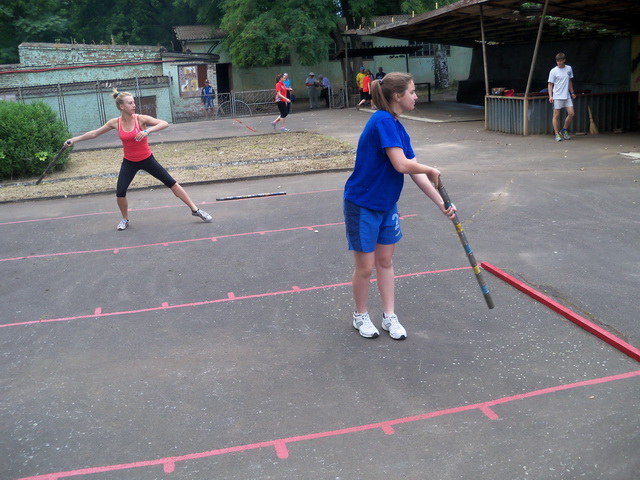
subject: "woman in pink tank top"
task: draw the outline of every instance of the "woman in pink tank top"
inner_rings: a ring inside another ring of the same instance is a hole
[[[101,127],[70,139],[65,142],[70,145],[80,141],[93,139],[111,130],[116,130],[123,145],[124,156],[118,177],[116,192],[117,202],[122,218],[117,227],[118,231],[126,229],[129,223],[128,208],[128,202],[126,196],[127,189],[138,171],[143,170],[156,178],[166,185],[181,200],[191,209],[192,214],[207,222],[211,222],[211,216],[196,206],[184,189],[155,159],[148,143],[148,136],[152,133],[165,129],[169,126],[168,122],[146,115],[139,115],[135,113],[136,107],[134,98],[130,93],[114,90],[113,96],[117,107],[121,113],[120,117],[111,119]]]

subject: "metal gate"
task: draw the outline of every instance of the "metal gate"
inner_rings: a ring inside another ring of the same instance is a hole
[[[36,101],[42,101],[50,106],[57,114],[71,132],[84,132],[98,127],[114,116],[113,101],[113,87],[120,91],[130,91],[138,100],[138,108],[140,112],[156,117],[158,112],[158,96],[168,97],[170,81],[169,77],[142,77],[140,78],[107,80],[26,87],[16,87],[0,88],[0,99],[28,103]]]

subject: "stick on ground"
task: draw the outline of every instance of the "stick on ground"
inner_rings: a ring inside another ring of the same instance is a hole
[[[244,195],[232,196],[217,198],[216,201],[222,201],[242,199],[256,198],[263,197],[283,195],[286,195],[286,192],[272,192],[270,193],[263,193]]]

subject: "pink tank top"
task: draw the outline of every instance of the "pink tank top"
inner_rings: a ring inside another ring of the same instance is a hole
[[[138,141],[135,140],[136,135],[141,131],[139,124],[138,115],[134,115],[134,127],[132,131],[127,132],[123,130],[122,125],[121,116],[118,120],[118,133],[123,145],[124,158],[130,161],[137,162],[144,160],[153,155],[148,144],[148,138],[145,136],[142,140]]]

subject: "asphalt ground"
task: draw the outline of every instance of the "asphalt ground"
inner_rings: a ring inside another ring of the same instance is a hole
[[[497,307],[489,311],[452,224],[408,179],[400,204],[404,237],[395,254],[397,314],[409,332],[406,341],[361,338],[351,325],[351,256],[346,248],[341,207],[342,189],[349,171],[186,186],[193,200],[215,217],[211,225],[200,222],[164,188],[130,192],[131,227],[117,233],[118,214],[112,194],[0,205],[0,282],[2,362],[0,377],[0,478],[83,479],[529,479],[636,479],[640,466],[640,369],[637,361],[486,270],[482,273]],[[640,164],[632,154],[640,152],[639,133],[580,136],[558,144],[548,137],[516,137],[485,131],[476,111],[427,105],[417,112],[423,120],[404,120],[419,160],[439,168],[477,258],[608,332],[621,345],[640,346],[637,306]],[[293,130],[310,130],[356,142],[369,112],[300,109],[286,123]],[[257,117],[242,122],[218,121],[171,126],[155,141],[174,141],[217,136],[269,134],[269,118]],[[287,194],[219,202],[215,198],[280,191]],[[369,307],[379,324],[380,302],[374,281]]]

